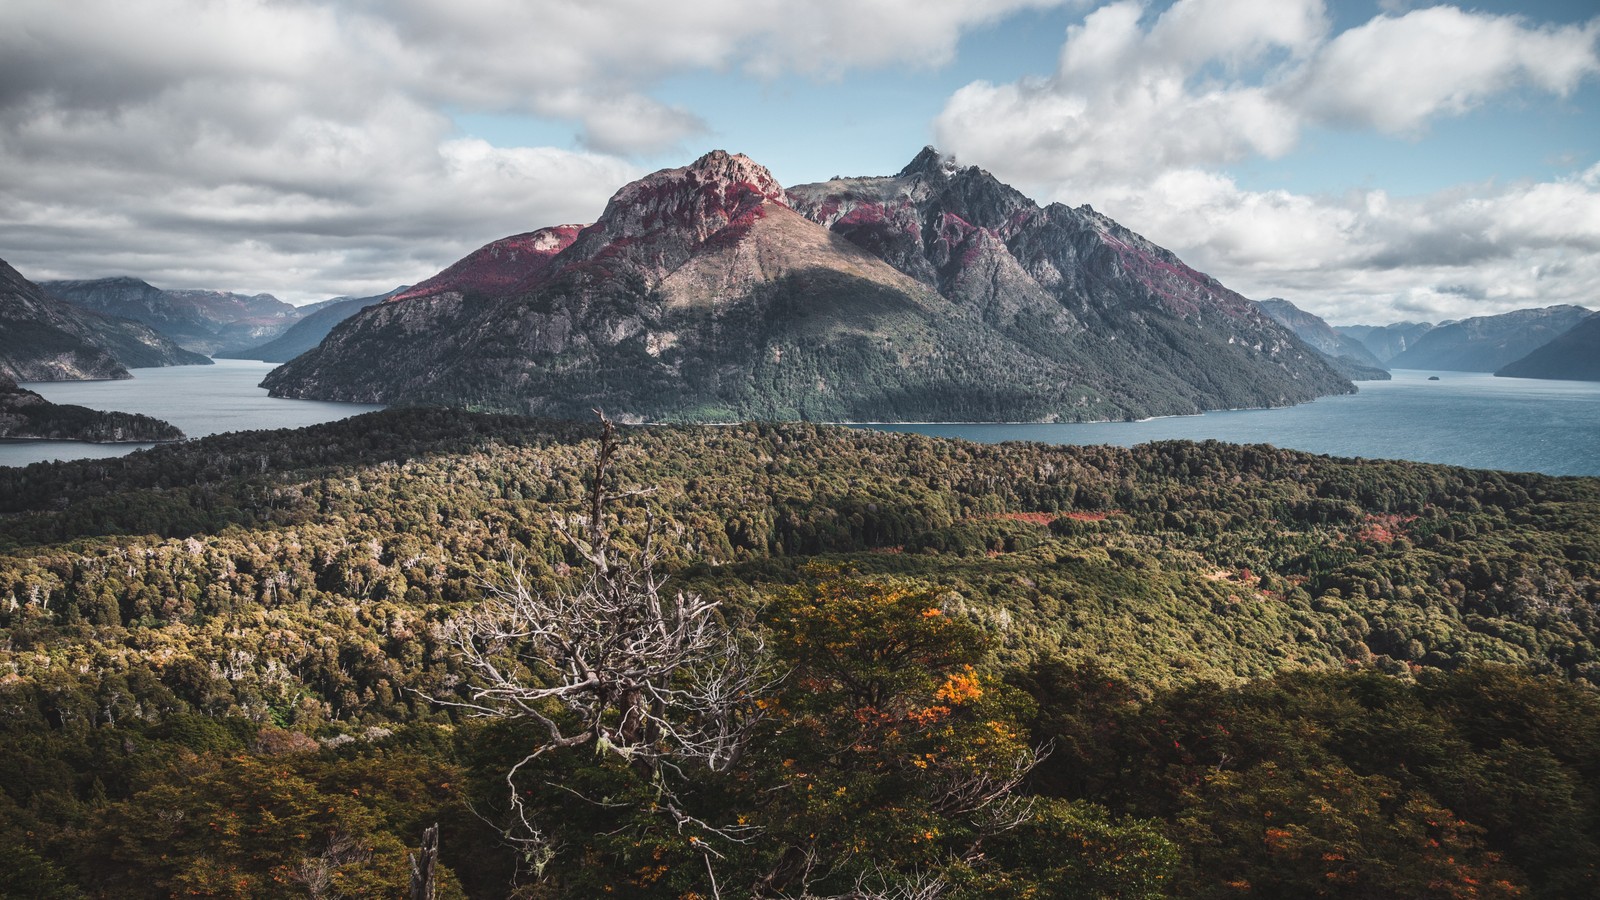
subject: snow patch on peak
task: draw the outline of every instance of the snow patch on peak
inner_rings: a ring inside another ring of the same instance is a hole
[[[527,248],[539,252],[556,252],[565,248],[586,225],[580,224],[566,224],[544,228],[532,233]]]

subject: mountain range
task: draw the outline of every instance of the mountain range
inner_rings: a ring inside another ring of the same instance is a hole
[[[1563,305],[1537,309],[1527,309],[1491,316],[1475,317],[1439,325],[1418,336],[1405,351],[1388,360],[1390,368],[1482,372],[1493,372],[1521,358],[1569,330],[1589,314],[1589,310],[1577,306]]]
[[[123,276],[86,280],[45,281],[39,285],[48,293],[87,311],[140,321],[187,349],[207,355],[256,345],[278,336],[310,311],[282,301],[269,294],[244,295],[230,292],[202,290],[163,290],[136,278]]]
[[[142,323],[118,317],[95,314],[49,296],[0,259],[0,376],[20,381],[119,379],[132,377],[128,368],[211,363],[206,357],[187,351]]]
[[[619,189],[594,225],[544,228],[493,242],[435,276],[338,324],[321,345],[272,372],[263,384],[276,396],[397,403],[436,403],[552,415],[585,416],[596,406],[623,420],[825,419],[830,420],[1096,420],[1287,404],[1354,389],[1323,358],[1252,303],[1089,207],[1040,206],[976,167],[961,167],[929,148],[893,177],[840,179],[785,190],[766,169],[744,156],[715,151],[684,167],[659,171]]]

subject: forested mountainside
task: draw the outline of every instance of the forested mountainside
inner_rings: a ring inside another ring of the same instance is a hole
[[[1496,371],[1497,376],[1592,381],[1600,381],[1600,313],[1593,313],[1566,332],[1534,350],[1526,356]]]
[[[756,419],[859,421],[972,420],[1102,420],[1294,403],[1354,388],[1315,353],[1243,298],[1094,211],[1038,206],[978,169],[950,169],[930,150],[898,176],[783,189],[767,170],[743,156],[716,151],[685,167],[657,172],[618,190],[596,224],[543,229],[494,242],[418,286],[343,322],[313,351],[274,371],[264,383],[276,396],[459,406],[575,417],[601,406],[622,420],[729,421]]]
[[[440,897],[909,896],[959,897],[1594,896],[1600,663],[1600,481],[1328,458],[1258,446],[1169,442],[1127,449],[968,442],[795,424],[627,429],[608,469],[618,558],[636,558],[648,511],[668,588],[721,604],[715,616],[773,677],[748,681],[732,729],[741,753],[639,765],[715,725],[701,718],[627,756],[608,741],[545,754],[506,774],[551,735],[532,718],[477,720],[460,708],[484,682],[457,643],[463,615],[525,582],[532,597],[577,597],[587,544],[558,540],[553,525],[583,517],[598,446],[594,426],[410,408],[295,431],[224,435],[118,458],[0,471],[0,831],[11,850],[0,891],[22,896],[403,895],[423,828],[441,824]],[[514,668],[513,641],[486,650],[528,685],[548,684],[555,670]],[[692,704],[708,672],[683,670],[663,705]],[[540,708],[560,724],[585,713],[553,702]]]
[[[83,406],[51,403],[38,393],[21,388],[10,378],[0,374],[0,439],[35,439],[103,442],[148,442],[182,440],[183,432],[167,422],[140,414],[94,410]]]
[[[184,350],[138,322],[84,311],[49,296],[0,259],[0,376],[22,381],[92,380],[132,377],[127,368],[210,363],[209,359]]]

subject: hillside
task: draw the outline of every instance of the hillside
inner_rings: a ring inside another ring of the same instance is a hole
[[[0,260],[0,376],[20,381],[88,380],[132,377],[127,368],[210,363],[207,359],[179,347],[138,322],[89,313],[50,297],[4,262]]]
[[[1493,372],[1521,358],[1569,330],[1589,314],[1589,310],[1574,306],[1553,306],[1548,308],[1520,310],[1495,316],[1475,317],[1439,326],[1418,337],[1407,350],[1390,360],[1390,368],[1429,369],[1456,371]]]
[[[1367,347],[1354,337],[1338,332],[1319,317],[1300,309],[1289,301],[1277,297],[1257,302],[1273,319],[1291,330],[1300,339],[1326,357],[1340,373],[1354,381],[1367,380],[1389,380],[1391,376],[1383,364]]]
[[[1281,405],[1353,388],[1304,346],[1247,302],[1104,220],[1053,208],[1009,236],[1038,249],[1027,257],[1041,275],[1080,251],[1060,244],[1078,241],[1088,260],[1080,286],[1048,293],[985,225],[966,238],[997,250],[943,281],[902,255],[887,254],[851,232],[819,225],[805,189],[786,192],[759,164],[718,150],[681,169],[663,170],[619,190],[595,225],[538,231],[490,244],[436,277],[343,323],[314,351],[273,372],[264,383],[276,396],[403,403],[432,403],[578,417],[599,406],[624,420],[1097,420],[1233,406]],[[1000,194],[1011,190],[973,169]]]
[[[162,290],[136,278],[121,276],[97,279],[49,281],[40,285],[48,294],[90,312],[130,319],[147,325],[188,350],[208,355],[220,350],[254,345],[279,335],[302,316],[295,307],[268,294],[247,295],[209,290]]]
[[[285,362],[317,346],[336,325],[367,307],[383,301],[407,290],[406,285],[384,294],[358,298],[337,298],[300,308],[304,316],[276,338],[258,346],[218,351],[214,356],[221,358],[254,359],[272,362]]]
[[[140,414],[99,411],[80,406],[50,403],[38,393],[21,388],[8,377],[0,376],[0,440],[36,439],[57,441],[122,442],[154,442],[180,440],[184,438],[182,431],[164,421]]]
[[[1495,372],[1496,376],[1567,380],[1600,381],[1600,313],[1590,315],[1561,335]]]
[[[1269,448],[1174,442],[1131,448],[1002,445],[793,424],[627,429],[612,467],[614,489],[651,488],[619,507],[618,551],[632,554],[648,507],[671,590],[717,599],[727,622],[758,624],[782,678],[761,690],[765,714],[745,755],[725,773],[685,765],[669,789],[707,827],[749,822],[748,844],[684,823],[719,853],[716,876],[846,892],[857,877],[915,878],[933,871],[971,886],[952,897],[1228,895],[1242,878],[1282,896],[1313,896],[1332,869],[1357,896],[1430,896],[1441,887],[1476,896],[1574,897],[1594,883],[1597,829],[1584,804],[1596,786],[1600,481],[1321,457]],[[0,729],[0,828],[14,848],[0,888],[25,897],[50,884],[121,897],[165,896],[224,867],[241,894],[261,894],[328,850],[331,828],[373,852],[327,857],[328,875],[404,894],[406,854],[429,823],[442,824],[444,887],[475,897],[504,897],[511,882],[550,897],[675,897],[707,886],[704,861],[679,830],[650,811],[669,788],[591,747],[530,762],[517,782],[536,821],[557,840],[548,867],[519,873],[504,840],[506,771],[544,737],[531,723],[487,722],[427,698],[464,699],[471,680],[443,625],[510,581],[513,564],[542,597],[577,582],[583,560],[551,532],[582,507],[596,447],[594,427],[438,410],[392,410],[298,431],[224,435],[117,459],[0,470],[0,693],[10,711]],[[1054,745],[1024,789],[1017,825],[995,832],[940,791],[1011,770],[1021,746]],[[830,863],[805,877],[783,865],[792,847]],[[980,840],[982,863],[962,862]]]

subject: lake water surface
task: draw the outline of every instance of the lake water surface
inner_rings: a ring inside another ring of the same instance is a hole
[[[1401,459],[1495,469],[1565,475],[1600,475],[1600,383],[1503,378],[1477,373],[1395,370],[1391,382],[1358,382],[1358,394],[1321,398],[1310,403],[1282,409],[1226,411],[1124,423],[1066,424],[885,425],[872,427],[987,442],[1023,440],[1062,444],[1110,444],[1126,446],[1158,440],[1177,439],[1259,443],[1338,456]]]
[[[230,431],[300,427],[339,419],[383,408],[377,405],[274,399],[258,384],[277,364],[257,361],[218,359],[212,366],[185,366],[132,369],[133,379],[114,381],[39,382],[23,384],[52,402],[149,415],[173,423],[191,438]],[[95,444],[80,442],[0,441],[0,465],[19,466],[41,461],[119,456],[154,444]]]
[[[1180,439],[1259,443],[1339,456],[1405,459],[1516,471],[1600,475],[1600,383],[1498,378],[1486,374],[1397,370],[1390,382],[1363,382],[1357,395],[1329,397],[1291,408],[1218,412],[1137,422],[1060,425],[1027,424],[889,425],[872,427],[989,442],[1025,440],[1064,444],[1113,444],[1126,446],[1155,440]],[[257,385],[274,364],[241,360],[218,360],[216,365],[138,369],[132,381],[32,383],[26,386],[55,402],[148,414],[174,423],[192,438],[227,431],[297,427],[338,419],[381,408],[373,405],[273,399]],[[23,465],[40,460],[116,456],[147,445],[101,445],[71,442],[0,442],[0,465]]]

